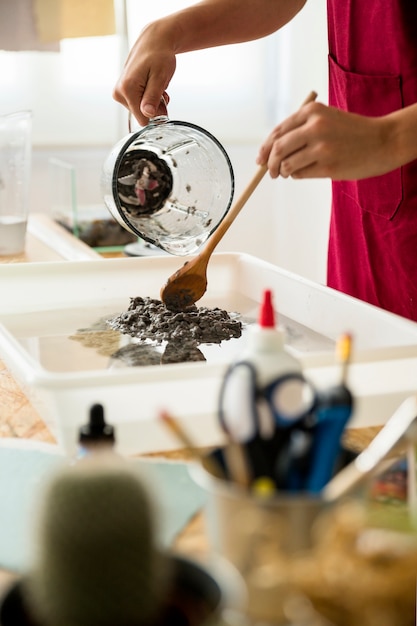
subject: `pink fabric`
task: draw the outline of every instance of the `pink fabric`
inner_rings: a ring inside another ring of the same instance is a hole
[[[406,166],[382,176],[356,181],[334,181],[328,257],[328,285],[349,294],[393,312],[417,321],[417,160]],[[329,58],[329,103],[341,109],[371,116],[380,116],[417,102],[417,1],[411,0],[328,0]]]

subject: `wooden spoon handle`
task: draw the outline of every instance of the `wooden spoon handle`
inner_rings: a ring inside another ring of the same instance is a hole
[[[268,170],[267,164],[265,164],[260,166],[255,174],[249,183],[239,197],[232,206],[217,228],[208,239],[205,247],[202,253],[205,257],[210,256],[214,249],[222,238],[248,200]],[[317,94],[315,91],[311,91],[305,99],[301,106],[313,101],[317,98]]]
[[[267,165],[261,165],[247,186],[232,206],[217,228],[207,241],[206,246],[204,250],[204,254],[211,253],[229,228],[256,188],[266,173],[267,171]]]

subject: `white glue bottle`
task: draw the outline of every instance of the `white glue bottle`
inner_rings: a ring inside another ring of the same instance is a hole
[[[248,360],[254,364],[257,374],[257,383],[263,387],[273,380],[284,374],[296,372],[301,373],[301,364],[285,347],[285,330],[277,324],[274,310],[272,293],[271,289],[264,289],[258,316],[258,323],[251,325],[248,329],[245,347],[240,357],[241,360]]]
[[[265,400],[259,394],[255,397],[254,384],[258,390],[264,388],[269,384],[286,374],[301,374],[302,370],[300,362],[288,352],[285,346],[285,331],[276,324],[271,290],[265,288],[258,316],[258,323],[250,326],[247,330],[245,347],[235,362],[230,365],[223,382],[220,395],[221,418],[225,430],[233,440],[243,442],[251,439],[256,433],[257,427],[262,436],[267,438],[272,436],[274,429],[274,423],[271,417],[271,408]],[[294,390],[290,389],[290,396],[285,399],[291,405],[300,405],[300,391],[299,386]],[[254,424],[254,408],[258,418],[259,424]],[[291,397],[295,393],[297,397]]]

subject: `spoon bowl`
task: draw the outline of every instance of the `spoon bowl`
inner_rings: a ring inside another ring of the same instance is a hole
[[[169,279],[161,291],[161,299],[170,310],[184,310],[190,307],[203,296],[206,291],[208,282],[206,272],[208,258],[199,256],[192,261],[187,262]],[[188,266],[192,264],[191,268]]]

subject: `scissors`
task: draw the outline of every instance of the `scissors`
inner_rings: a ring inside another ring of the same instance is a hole
[[[301,373],[292,372],[281,375],[264,386],[258,384],[256,368],[252,362],[243,360],[231,365],[227,370],[222,382],[219,399],[218,415],[220,425],[231,441],[238,442],[244,446],[250,464],[253,478],[267,477],[274,481],[276,488],[283,489],[287,488],[291,471],[296,471],[296,465],[304,459],[306,453],[311,447],[311,426],[317,402],[317,394],[313,386]],[[298,433],[297,446],[293,445],[295,428]],[[300,438],[304,438],[304,445],[300,446]]]

